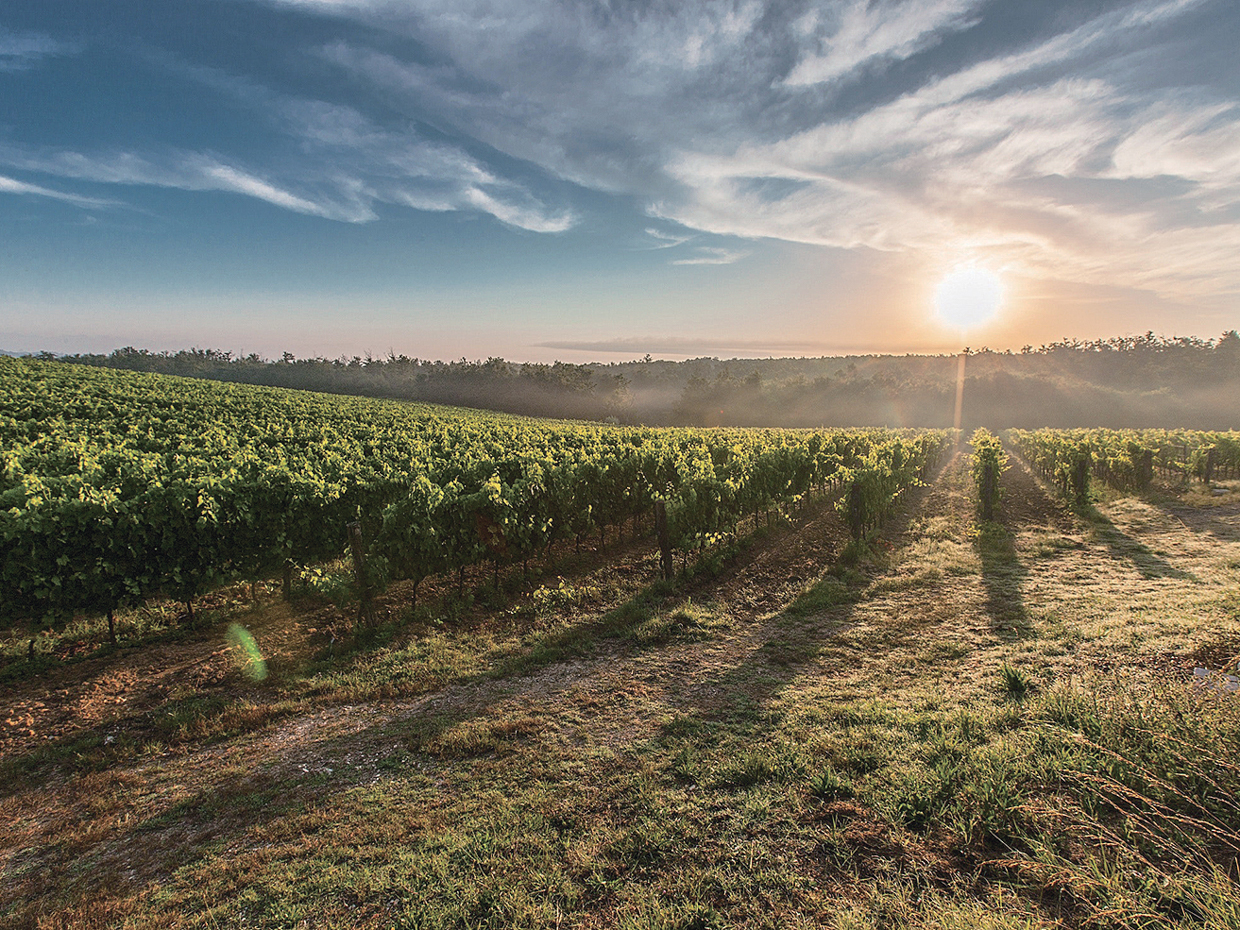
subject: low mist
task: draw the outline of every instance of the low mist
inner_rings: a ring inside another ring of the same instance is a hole
[[[918,355],[764,359],[701,358],[678,362],[645,359],[613,364],[528,364],[501,360],[440,362],[402,356],[298,359],[288,353],[275,360],[208,349],[155,353],[129,347],[107,355],[43,356],[90,365],[310,390],[458,405],[529,415],[649,425],[822,427],[835,426],[941,427],[952,426],[959,357]],[[1240,336],[1232,330],[1215,339],[1147,335],[1086,342],[1067,341],[1014,352],[966,351],[962,427],[1072,427],[1233,429],[1240,426]]]

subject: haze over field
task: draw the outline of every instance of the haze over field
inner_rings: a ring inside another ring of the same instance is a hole
[[[161,350],[206,344],[276,357],[365,353],[551,361],[952,351],[966,344],[1001,348],[1146,332],[1213,336],[1236,328],[1240,243],[1240,7],[1231,0],[800,2],[536,3],[513,0],[116,0],[108,3],[11,0],[0,11],[0,349],[92,353],[130,344]]]

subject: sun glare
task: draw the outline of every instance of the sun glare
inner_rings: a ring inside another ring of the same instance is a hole
[[[1002,283],[996,274],[982,267],[971,266],[955,270],[943,278],[935,292],[935,305],[938,317],[944,324],[961,329],[966,329],[989,321],[996,314],[1002,299]]]

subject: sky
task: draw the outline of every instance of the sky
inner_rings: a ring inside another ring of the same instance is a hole
[[[71,352],[209,347],[269,357],[363,355],[569,361],[958,351],[1143,333],[1213,337],[1240,326],[1240,10],[1235,0],[778,0],[8,0],[0,6],[0,350]],[[945,277],[964,269],[991,275],[1003,295],[993,318],[966,329],[939,318],[934,297]]]

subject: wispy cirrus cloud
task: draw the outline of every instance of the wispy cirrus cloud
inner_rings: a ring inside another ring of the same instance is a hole
[[[199,172],[206,183],[203,188],[192,184],[170,184],[195,189],[217,189],[246,195],[295,212],[357,222],[373,218],[373,214],[364,209],[345,214],[326,208],[320,204],[281,189],[262,179],[233,167],[208,160],[191,159],[189,163]]]
[[[574,226],[576,215],[569,209],[550,209],[521,185],[499,177],[458,147],[424,139],[414,132],[396,133],[381,130],[353,108],[308,100],[282,98],[255,90],[253,97],[265,103],[269,116],[301,144],[305,157],[280,167],[283,180],[259,169],[247,168],[218,153],[181,151],[146,152],[81,152],[0,144],[0,164],[57,177],[114,185],[144,185],[192,191],[221,191],[251,197],[293,212],[351,223],[375,221],[379,204],[399,205],[421,210],[481,212],[520,229],[545,233],[561,232]],[[105,201],[66,194],[59,199],[85,204]]]
[[[735,250],[718,247],[702,247],[696,249],[696,255],[675,260],[670,263],[676,265],[723,265],[732,264],[748,256],[750,252],[742,250]]]
[[[398,131],[382,128],[352,107],[312,100],[276,98],[268,110],[309,153],[311,162],[329,163],[337,177],[345,179],[374,203],[388,203],[429,210],[478,212],[491,216],[508,225],[531,232],[558,233],[573,227],[578,220],[572,209],[548,207],[522,184],[502,176],[457,145],[425,138],[417,129],[407,126]]]
[[[38,185],[20,181],[0,174],[0,193],[21,194],[47,198],[61,201],[83,207],[103,207],[116,205],[116,201],[83,196],[70,192],[52,189]]]
[[[686,151],[668,165],[689,195],[660,209],[660,215],[688,226],[735,235],[772,236],[846,248],[923,251],[928,254],[967,250],[991,255],[1029,271],[1101,284],[1125,283],[1177,296],[1240,290],[1240,276],[1231,273],[1223,256],[1240,246],[1240,224],[1227,212],[1211,215],[1210,204],[1233,203],[1240,192],[1240,106],[1214,100],[1192,107],[1182,93],[1156,87],[1126,87],[1104,67],[1091,66],[1084,77],[1071,67],[1130,30],[1145,29],[1201,3],[1163,2],[1114,12],[1035,46],[961,70],[851,118],[828,121],[772,142],[743,144],[723,155]],[[1183,188],[1164,203],[1125,203],[1120,189],[1129,182],[1158,177],[1179,178]],[[1049,178],[1110,179],[1119,186],[1081,190],[1072,199],[1031,193],[1030,181]],[[754,188],[755,177],[797,183],[784,197],[769,197]],[[1015,82],[1035,72],[1041,80]]]
[[[1230,61],[1226,33],[1240,27],[1240,12],[1223,0],[1128,0],[1096,7],[1057,2],[1014,8],[975,0],[689,3],[616,9],[571,2],[537,4],[515,0],[421,0],[414,2],[281,0],[282,4],[361,20],[371,27],[413,38],[431,54],[409,59],[353,38],[323,46],[324,59],[452,130],[581,185],[638,197],[651,215],[709,233],[921,254],[937,261],[971,253],[1025,272],[1108,286],[1137,286],[1175,297],[1228,293],[1240,289],[1240,268],[1224,256],[1240,246],[1238,158],[1240,125],[1235,74],[1210,63]],[[1156,201],[1141,201],[1151,179],[1175,180]]]
[[[572,209],[549,207],[519,182],[503,176],[455,143],[428,138],[424,131],[407,119],[395,127],[381,125],[352,105],[279,93],[258,83],[220,70],[164,59],[162,66],[246,105],[297,145],[300,157],[291,171],[309,179],[319,176],[375,204],[386,203],[439,212],[461,211],[486,213],[509,225],[534,232],[562,232],[578,222]]]
[[[166,143],[96,150],[0,143],[0,165],[53,177],[107,185],[151,186],[192,191],[220,191],[250,197],[289,211],[349,223],[376,221],[380,204],[421,210],[483,213],[515,228],[542,233],[562,232],[577,223],[576,213],[567,207],[550,207],[520,182],[503,176],[451,141],[431,139],[414,123],[383,127],[352,105],[275,91],[256,80],[209,66],[192,64],[156,49],[142,53],[147,66],[194,84],[234,105],[238,103],[260,118],[284,145],[264,150],[246,146],[240,151],[187,149]],[[15,37],[0,32],[0,68],[7,55],[15,61],[64,52],[70,45],[30,33]],[[59,199],[86,204],[104,200],[66,193]]]
[[[212,154],[173,151],[154,156],[141,156],[130,152],[98,153],[23,148],[11,145],[0,145],[0,163],[54,177],[107,185],[148,186],[194,191],[221,191],[252,197],[295,212],[350,222],[363,222],[374,217],[363,197],[313,200],[293,193],[252,172],[226,162]],[[60,199],[92,205],[119,201],[66,195]]]
[[[679,235],[662,231],[654,228],[645,228],[645,234],[655,240],[653,244],[647,245],[646,248],[655,249],[663,249],[676,247],[692,240],[695,235]]]
[[[977,12],[986,0],[931,0],[927,2],[907,2],[893,6],[872,3],[867,0],[855,0],[849,3],[815,6],[793,24],[807,39],[807,51],[785,79],[789,86],[812,85],[842,79],[859,79],[870,64],[902,60],[942,40],[945,34],[961,31],[977,23]]]
[[[723,265],[732,264],[745,258],[752,253],[748,250],[716,246],[696,245],[684,250],[678,248],[701,238],[700,233],[686,234],[669,233],[655,228],[647,228],[643,231],[654,242],[644,246],[644,250],[678,249],[672,254],[681,256],[668,261],[672,265]]]
[[[976,0],[684,0],[680,2],[606,3],[580,0],[253,0],[221,5],[221,35],[200,37],[191,18],[169,29],[124,25],[93,61],[54,61],[73,47],[41,33],[0,34],[0,68],[32,71],[5,78],[5,88],[24,90],[61,67],[61,84],[48,79],[41,100],[56,101],[97,63],[117,70],[82,115],[130,106],[124,118],[97,121],[0,117],[0,192],[82,204],[130,197],[137,186],[232,194],[291,213],[354,224],[377,222],[406,210],[466,213],[546,236],[581,228],[582,249],[613,249],[623,262],[686,266],[671,276],[696,281],[760,248],[737,241],[767,239],[829,247],[835,267],[880,259],[905,271],[977,258],[1028,277],[1151,291],[1163,298],[1225,300],[1240,287],[1240,83],[1231,38],[1240,27],[1240,7],[1228,0],[1040,0],[1036,5]],[[280,49],[246,40],[255,25],[279,26]]]
[[[13,32],[0,27],[0,72],[24,71],[34,67],[42,60],[49,57],[75,54],[79,49],[78,44],[58,40],[40,32]]]

